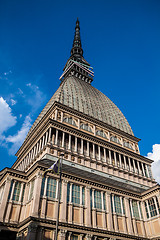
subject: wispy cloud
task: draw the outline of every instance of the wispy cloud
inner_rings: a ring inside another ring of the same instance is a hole
[[[6,101],[3,97],[0,97],[0,135],[2,139],[2,134],[17,123],[17,117],[13,115],[12,111],[10,107]]]
[[[31,124],[32,120],[30,116],[28,116],[30,115],[26,116],[24,123],[23,123],[21,128],[15,135],[11,136],[11,135],[6,138],[5,140],[7,143],[11,143],[12,145],[10,149],[9,150],[9,154],[13,155],[18,149],[23,142],[31,126]]]
[[[32,107],[32,111],[35,112],[44,102],[46,98],[46,97],[42,91],[41,91],[37,85],[29,83],[26,84],[26,85],[29,89],[30,91],[28,95],[28,98],[26,98],[27,103]]]
[[[12,99],[11,100],[11,104],[12,106],[16,104],[18,102],[16,100]]]
[[[154,160],[154,162],[152,164],[152,168],[153,176],[159,184],[160,182],[160,144],[154,144],[152,147],[152,152],[149,152],[147,155],[148,158],[152,160]]]

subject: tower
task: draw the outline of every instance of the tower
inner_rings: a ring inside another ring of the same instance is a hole
[[[17,158],[11,169],[5,168],[0,173],[0,228],[3,235],[16,233],[18,239],[54,239],[57,210],[57,203],[58,175],[51,172],[43,179],[43,172],[55,162],[60,154],[64,153],[62,173],[62,187],[60,204],[59,231],[58,235],[60,240],[67,240],[122,239],[158,239],[160,235],[160,188],[153,178],[151,170],[151,160],[140,155],[138,145],[139,139],[135,137],[129,123],[116,105],[106,96],[91,85],[94,75],[92,67],[84,58],[80,35],[79,21],[77,18],[74,38],[70,56],[64,68],[60,78],[61,84],[33,124],[24,142],[16,154]]]

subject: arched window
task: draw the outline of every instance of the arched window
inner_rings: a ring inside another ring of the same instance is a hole
[[[120,144],[120,143],[119,139],[115,136],[111,136],[110,140],[116,143]]]
[[[80,125],[80,128],[87,131],[92,132],[92,131],[91,127],[87,124],[84,124],[84,123]]]
[[[104,138],[107,138],[106,134],[101,130],[97,130],[96,133],[96,135],[100,136]]]
[[[125,147],[129,148],[133,150],[133,149],[132,145],[128,142],[124,142],[124,147]]]
[[[76,124],[72,117],[65,117],[63,120],[63,122],[65,122],[74,126],[76,126]]]

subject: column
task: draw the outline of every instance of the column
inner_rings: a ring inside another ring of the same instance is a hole
[[[97,223],[96,225],[96,215],[95,202],[94,196],[95,194],[94,195],[95,189],[92,189],[92,219],[93,227],[96,227]]]
[[[106,149],[104,147],[104,162],[106,162]]]
[[[121,154],[119,154],[119,166],[122,167],[122,163]]]
[[[77,137],[75,137],[75,151],[77,154]]]
[[[43,150],[45,139],[45,135],[43,135],[43,136],[40,140],[39,151],[40,153],[41,147]],[[42,143],[42,148],[41,145],[41,141]]]
[[[125,154],[123,157],[124,157],[124,168],[127,169],[126,158]]]
[[[141,174],[140,165],[139,166],[139,161],[137,160],[138,171],[139,175]]]
[[[63,122],[63,115],[64,115],[62,111],[61,113],[61,122]]]
[[[56,128],[56,134],[55,141],[55,145],[59,144],[58,143],[58,130]]]
[[[132,199],[128,200],[130,201],[130,205],[132,218],[133,226],[133,231],[137,236],[137,229],[135,217],[133,211],[132,203]]]
[[[117,166],[117,161],[116,152],[114,150],[114,154],[115,166]]]
[[[140,201],[137,201],[138,206],[138,210],[141,222],[140,220],[140,222],[142,231],[142,235],[145,236],[145,232],[144,225],[143,218],[140,208]]]
[[[143,176],[145,176],[144,166],[142,162],[141,161],[142,168]]]
[[[125,210],[126,214],[126,220],[128,232],[129,234],[133,234],[133,230],[131,218],[130,209],[129,204],[129,200],[126,196],[124,199]]]
[[[131,170],[131,162],[130,157],[128,157],[129,169],[130,172]]]
[[[57,120],[58,110],[56,108],[55,113],[55,120]]]
[[[68,150],[71,150],[71,135],[69,133],[69,139]]]
[[[102,190],[101,192],[102,206],[102,223],[103,229],[106,229],[106,214],[104,208],[104,195],[103,197],[104,194]]]
[[[37,175],[38,176],[36,176],[34,188],[34,192],[33,197],[34,195],[33,202],[32,215],[36,217],[40,216],[39,215],[39,211],[40,197],[41,191],[42,179],[42,175],[39,171]]]
[[[144,217],[144,221],[142,221],[142,226],[141,224],[142,228],[142,232],[145,225],[144,235],[145,237],[145,232],[146,230],[146,235],[150,237],[151,237],[150,234],[150,230],[148,228],[148,224],[147,220],[148,220],[145,207],[144,204],[144,202],[139,203],[141,204],[142,212]],[[150,218],[150,212],[148,213],[149,215]],[[149,209],[148,210],[149,212]]]
[[[48,143],[51,143],[51,132],[52,128],[50,126],[49,130]]]
[[[83,225],[83,221],[84,223],[83,218],[83,210],[82,197],[82,186],[80,186],[80,225]]]
[[[148,167],[147,163],[146,165],[146,170],[148,178],[150,177]]]
[[[92,240],[92,238],[93,236],[89,234],[86,235],[86,240]]]
[[[95,159],[95,144],[93,142],[93,159]]]
[[[115,231],[118,231],[118,228],[117,217],[115,209],[114,195],[115,194],[111,194],[112,198],[112,201],[113,213],[114,225]]]
[[[45,218],[46,207],[47,201],[46,195],[47,193],[47,187],[48,177],[45,178],[44,191],[42,200],[41,213],[41,217],[44,218]]]
[[[100,162],[101,158],[100,146],[98,146],[98,159]]]
[[[112,150],[108,150],[109,152],[109,164],[112,164],[111,151]]]
[[[113,221],[112,212],[111,205],[110,192],[106,192],[106,204],[107,218],[107,228],[109,231],[113,231]]]
[[[135,161],[136,160],[132,159],[133,163],[133,167],[135,174],[136,172],[136,170]]]
[[[63,132],[62,135],[62,148],[64,148],[65,135],[65,132]]]
[[[73,213],[72,199],[72,188],[73,184],[71,182],[70,184],[70,193],[69,198],[68,211],[68,222],[71,223],[72,223],[73,215],[72,217]]]
[[[46,133],[45,146],[46,146],[48,138],[48,129]]]
[[[83,155],[84,154],[83,145],[83,139],[81,139],[81,154]]]
[[[122,196],[120,196],[121,210],[122,214],[123,228],[124,232],[127,233],[127,229],[125,217],[123,205],[123,201]]]
[[[60,212],[60,217],[61,221],[66,221],[67,213],[67,187],[68,181],[64,179],[62,182],[62,202]]]
[[[87,156],[91,155],[89,153],[89,142],[87,140]]]
[[[85,204],[86,210],[85,208],[86,213],[85,211],[86,215],[85,213],[85,219],[86,217],[85,222],[87,227],[91,227],[91,211],[90,196],[90,187],[87,186],[85,189]]]

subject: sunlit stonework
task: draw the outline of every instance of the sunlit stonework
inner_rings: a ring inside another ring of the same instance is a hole
[[[80,36],[79,22],[77,19],[74,39],[70,57],[65,66],[64,71],[60,78],[61,82],[60,86],[38,117],[31,128],[23,144],[16,154],[17,159],[11,168],[5,168],[0,173],[0,239],[17,239],[50,240],[54,238],[57,214],[58,194],[58,180],[59,176],[50,171],[43,179],[43,172],[55,162],[61,153],[65,153],[63,161],[58,238],[60,240],[90,240],[103,239],[107,240],[130,239],[160,239],[160,188],[153,178],[151,168],[152,161],[140,155],[138,144],[139,139],[135,137],[127,120],[117,106],[106,96],[91,85],[94,75],[93,70],[89,63],[84,59]]]

